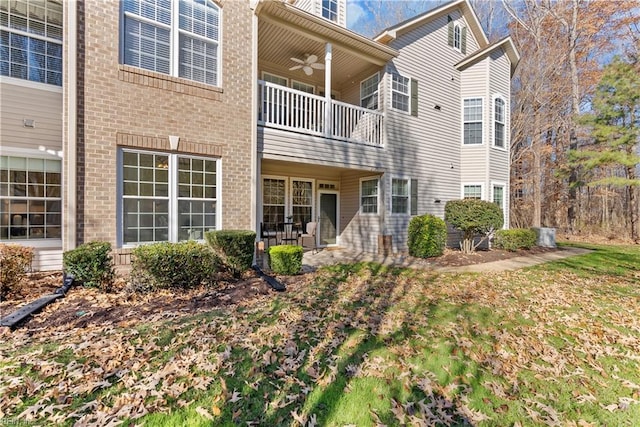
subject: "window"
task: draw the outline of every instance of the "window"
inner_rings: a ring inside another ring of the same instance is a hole
[[[410,179],[392,178],[391,203],[391,212],[394,214],[404,214],[417,215],[417,210],[418,195],[417,186],[417,179]]]
[[[313,196],[313,181],[297,180],[293,179],[291,182],[292,222],[305,225],[312,220]]]
[[[482,99],[478,98],[472,99],[464,99],[464,130],[463,132],[464,138],[463,144],[467,145],[478,144],[482,144],[482,129],[483,125],[482,120]]]
[[[463,190],[463,198],[466,199],[476,199],[481,200],[482,198],[482,185],[476,184],[472,185],[464,185]]]
[[[263,223],[274,225],[285,222],[286,192],[286,181],[283,179],[271,178],[263,178]]]
[[[461,29],[459,25],[458,24],[454,24],[454,29],[453,46],[455,49],[460,50],[461,46]]]
[[[338,0],[322,0],[322,16],[327,19],[336,22],[337,18]]]
[[[360,181],[361,211],[362,214],[378,214],[378,198],[379,178],[374,178],[372,179],[363,179]]]
[[[150,242],[175,241],[204,238],[204,232],[217,229],[217,202],[220,191],[218,183],[219,165],[218,160],[193,157],[177,154],[158,153],[128,150],[122,150],[122,243],[126,245]],[[178,197],[169,197],[173,193]]]
[[[61,239],[61,160],[4,156],[0,156],[0,240],[43,239]]]
[[[505,101],[501,98],[495,98],[494,103],[494,146],[502,148],[505,148]]]
[[[21,1],[0,1],[0,75],[60,86],[62,85],[62,24],[63,18],[62,1],[46,0],[25,0]]]
[[[367,79],[361,82],[360,87],[360,105],[365,108],[376,110],[378,109],[378,93],[379,77],[378,72]]]
[[[392,76],[392,86],[391,90],[392,98],[392,108],[400,111],[409,112],[410,104],[410,82],[409,78],[400,75],[394,74]]]
[[[505,185],[501,184],[492,184],[492,199],[493,203],[497,204],[501,209],[506,219],[505,210],[505,192],[504,194]]]
[[[310,94],[314,94],[315,92],[315,88],[313,85],[309,85],[301,82],[295,81],[292,80],[292,84],[291,85],[292,89],[302,91]]]
[[[211,85],[219,85],[219,69],[220,18],[221,12],[216,4],[209,0],[124,0],[123,6],[124,14],[123,20],[124,24],[123,59],[126,64]]]

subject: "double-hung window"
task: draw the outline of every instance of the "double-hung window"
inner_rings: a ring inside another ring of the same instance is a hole
[[[378,109],[378,96],[379,75],[378,72],[360,83],[360,105],[365,108],[376,110]]]
[[[61,160],[57,159],[29,158],[2,155],[0,159],[0,240],[45,239],[61,239]]]
[[[379,178],[368,178],[366,179],[362,179],[360,182],[361,214],[377,214],[378,212],[379,181]]]
[[[338,14],[338,0],[322,0],[322,16],[327,19],[336,23]]]
[[[505,101],[501,98],[494,98],[494,146],[501,148],[505,148]]]
[[[499,206],[503,213],[504,216],[505,212],[505,185],[499,184],[492,184],[492,202]]]
[[[161,73],[179,77],[211,85],[219,85],[221,10],[212,0],[124,0],[123,5],[123,38],[123,60],[125,64]]]
[[[393,109],[409,113],[410,103],[410,79],[406,77],[396,74],[392,74],[391,101]]]
[[[192,239],[203,239],[206,231],[215,230],[219,224],[217,204],[220,192],[219,179],[219,160],[215,159],[194,157],[180,154],[160,153],[123,149],[121,162],[122,214],[122,225],[121,236],[123,245],[132,245],[149,242],[178,241]]]
[[[473,184],[469,185],[464,185],[463,188],[463,198],[466,199],[474,199],[481,200],[482,198],[482,185],[476,184]]]
[[[63,18],[62,1],[48,0],[29,0],[13,1],[1,0],[0,5],[0,75],[60,86],[62,85],[62,24]]]
[[[416,215],[417,211],[418,193],[417,180],[415,179],[392,178],[391,193],[391,212],[394,214]]]
[[[464,118],[463,143],[466,145],[482,144],[483,122],[482,118],[483,112],[482,104],[483,100],[480,98],[472,98],[470,99],[464,99],[463,114]]]

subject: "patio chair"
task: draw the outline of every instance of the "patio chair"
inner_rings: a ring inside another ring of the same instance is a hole
[[[301,243],[301,244],[304,248],[304,241],[305,237],[308,238],[312,238],[313,242],[313,246],[312,253],[315,253],[317,250],[316,232],[317,228],[317,222],[308,222],[306,225],[306,231],[305,233],[300,235]]]
[[[270,244],[271,239],[273,239],[274,243],[277,244],[277,232],[275,226],[271,225],[267,223],[261,223],[261,231],[260,236],[262,240],[266,241],[267,247],[271,246],[271,242]]]

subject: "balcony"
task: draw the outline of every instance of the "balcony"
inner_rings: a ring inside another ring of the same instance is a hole
[[[383,146],[383,126],[384,116],[381,112],[334,100],[328,102],[326,98],[261,80],[257,82],[259,87],[258,124],[262,126],[349,142],[379,147]]]

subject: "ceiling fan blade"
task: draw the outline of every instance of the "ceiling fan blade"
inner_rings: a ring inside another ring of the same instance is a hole
[[[298,63],[303,64],[305,64],[305,61],[297,58],[291,57],[290,60],[291,60]]]
[[[315,69],[325,69],[325,65],[320,63],[313,63],[309,65]]]
[[[308,64],[317,62],[318,58],[318,56],[316,55],[309,55],[306,59],[306,61]]]
[[[309,76],[313,73],[313,69],[309,66],[305,66],[304,65],[303,70],[307,76]]]
[[[292,70],[297,70],[303,68],[303,65],[295,65],[297,66],[290,67],[289,70],[294,71]]]

